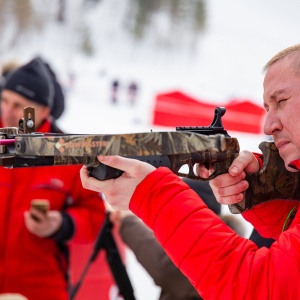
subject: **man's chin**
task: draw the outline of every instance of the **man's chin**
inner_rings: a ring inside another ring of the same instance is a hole
[[[300,171],[296,168],[290,167],[287,165],[285,165],[286,169],[291,172],[298,172]]]
[[[290,145],[281,150],[280,148],[279,153],[280,157],[283,159],[286,169],[291,172],[295,172],[299,171],[299,164],[300,158],[299,149],[295,149],[295,147],[294,147],[291,149]],[[295,162],[294,164],[298,166],[293,166],[293,163],[290,162]]]

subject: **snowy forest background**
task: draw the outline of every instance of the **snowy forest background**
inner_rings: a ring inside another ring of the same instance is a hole
[[[174,90],[180,90],[196,98],[206,99],[212,103],[221,104],[234,97],[250,100],[258,104],[262,104],[262,67],[269,58],[282,49],[293,44],[299,43],[300,37],[299,0],[102,0],[0,0],[0,65],[12,59],[24,63],[39,54],[51,64],[64,88],[66,97],[66,110],[57,123],[64,131],[72,133],[97,133],[138,132],[171,128],[158,128],[152,124],[154,99],[157,94]],[[128,267],[138,299],[156,299],[159,291],[151,279],[136,262],[132,254],[128,252]],[[241,149],[258,151],[257,146],[264,136],[229,132],[239,138]],[[131,81],[138,83],[137,104],[129,106],[127,88]],[[111,82],[117,78],[120,83],[120,91],[117,105],[111,104]],[[251,228],[246,223],[247,235]]]

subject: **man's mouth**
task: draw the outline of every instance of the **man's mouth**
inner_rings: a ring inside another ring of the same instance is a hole
[[[275,144],[278,150],[279,151],[283,150],[285,147],[289,142],[285,141],[281,141],[279,142],[275,142]]]

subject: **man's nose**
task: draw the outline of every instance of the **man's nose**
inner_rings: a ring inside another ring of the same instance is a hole
[[[282,124],[279,118],[274,113],[269,111],[270,112],[267,112],[264,124],[264,134],[268,135],[272,135],[277,131],[283,130],[282,129]]]

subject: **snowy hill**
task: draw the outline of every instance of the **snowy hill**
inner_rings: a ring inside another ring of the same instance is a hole
[[[81,11],[81,0],[72,0],[67,15],[69,23],[65,26],[51,22],[43,31],[30,40],[22,47],[3,54],[3,59],[18,58],[25,61],[37,54],[41,55],[50,62],[67,90],[66,112],[59,120],[60,127],[69,133],[109,133],[158,130],[168,128],[157,128],[152,125],[153,100],[157,93],[176,89],[184,91],[196,97],[208,99],[213,103],[222,103],[233,97],[253,99],[255,103],[262,103],[262,76],[261,71],[264,64],[270,57],[283,48],[299,42],[300,21],[298,16],[300,9],[300,1],[290,0],[231,0],[225,1],[207,0],[207,31],[197,42],[198,48],[192,52],[184,45],[171,51],[159,48],[149,41],[137,45],[126,36],[122,27],[122,18],[127,0],[102,0],[83,18]],[[136,262],[133,256],[129,253],[129,271],[138,300],[152,300],[158,298],[159,289],[154,286],[153,282]],[[76,45],[74,32],[83,24],[89,24],[95,43],[96,53],[90,57],[86,57],[74,50]],[[265,137],[231,132],[230,135],[238,137],[242,148],[258,152],[257,145]],[[131,79],[137,81],[140,87],[137,106],[128,106],[126,88]],[[119,78],[121,85],[120,103],[115,105],[110,104],[110,89],[111,79]],[[74,82],[70,82],[70,73],[74,78]]]

